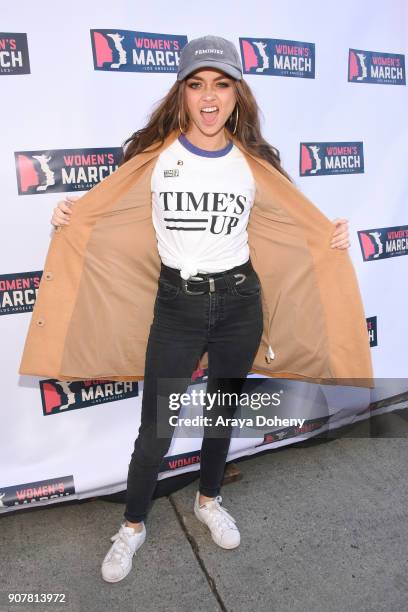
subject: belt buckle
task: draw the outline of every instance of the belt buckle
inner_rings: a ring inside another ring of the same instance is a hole
[[[197,295],[207,293],[204,291],[190,291],[187,286],[188,280],[205,280],[201,277],[197,276],[193,276],[187,280],[183,279],[182,285],[183,291],[187,294],[193,295]]]

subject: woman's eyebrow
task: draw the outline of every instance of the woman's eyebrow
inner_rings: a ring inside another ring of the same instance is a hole
[[[216,81],[221,79],[225,79],[230,80],[230,77],[226,76],[221,76],[221,75],[219,76],[214,78],[213,80]],[[193,76],[188,80],[198,80],[203,81],[205,80],[201,77],[197,76]]]

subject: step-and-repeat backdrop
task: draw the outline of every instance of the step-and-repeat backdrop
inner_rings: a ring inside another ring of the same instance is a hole
[[[65,382],[18,375],[21,354],[52,231],[50,219],[57,202],[66,196],[84,193],[116,169],[124,140],[143,125],[153,106],[173,84],[182,47],[192,38],[213,33],[232,40],[240,51],[245,77],[259,102],[264,135],[281,153],[283,164],[300,188],[329,218],[346,217],[349,221],[352,244],[350,250],[362,293],[375,374],[382,382],[375,390],[360,388],[336,399],[336,389],[298,383],[290,415],[308,417],[301,427],[283,422],[249,436],[236,431],[230,446],[229,460],[286,444],[390,408],[372,402],[404,390],[405,363],[408,299],[406,289],[408,238],[407,195],[407,95],[405,65],[408,19],[406,0],[378,3],[346,0],[336,5],[318,0],[304,1],[253,0],[250,5],[228,0],[203,4],[157,2],[140,5],[131,1],[73,0],[62,7],[48,0],[39,5],[28,0],[16,0],[2,9],[0,40],[1,131],[0,157],[2,224],[0,247],[0,331],[1,342],[0,445],[0,511],[124,490],[128,465],[138,429],[143,383],[97,381]],[[160,479],[200,468],[201,428],[195,437],[176,436],[161,467]],[[205,390],[206,374],[198,371],[191,388]],[[259,384],[281,390],[289,382],[265,379]]]

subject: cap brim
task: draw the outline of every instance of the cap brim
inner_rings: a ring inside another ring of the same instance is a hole
[[[217,60],[203,60],[194,64],[194,66],[185,69],[181,71],[177,74],[177,80],[182,80],[186,77],[200,68],[216,68],[224,72],[233,78],[237,80],[242,80],[242,73],[234,67],[228,64],[221,62]]]

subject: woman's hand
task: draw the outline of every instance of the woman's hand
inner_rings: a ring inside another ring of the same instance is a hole
[[[74,197],[70,196],[61,201],[59,201],[57,205],[54,209],[52,217],[50,223],[56,228],[63,225],[68,225],[70,221],[70,216],[72,213],[72,206],[78,198],[80,196]]]
[[[336,226],[332,235],[332,239],[330,244],[332,248],[337,248],[344,249],[349,248],[351,244],[349,236],[348,227],[348,219],[343,219],[336,218],[332,221]]]

